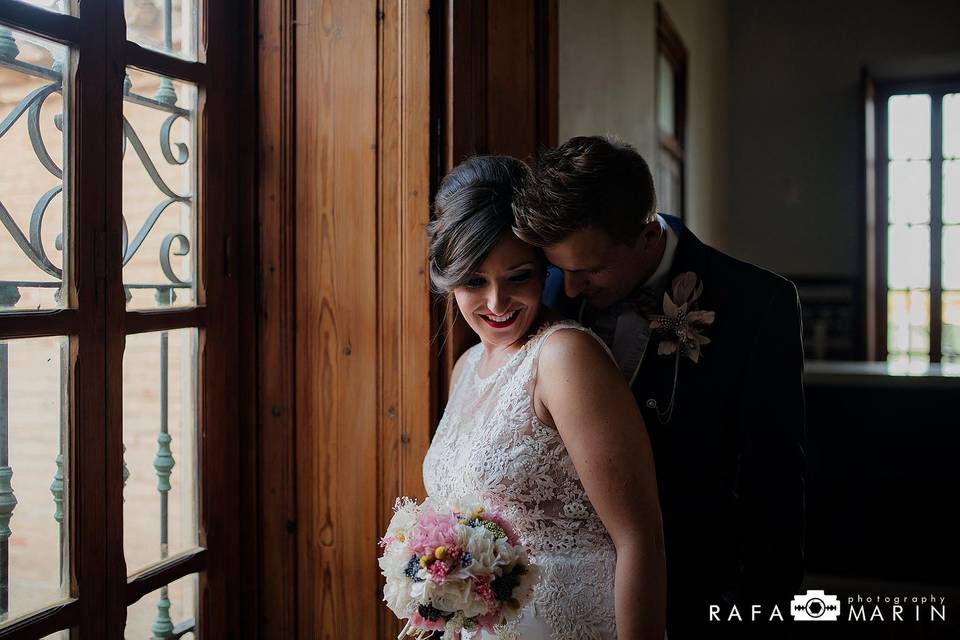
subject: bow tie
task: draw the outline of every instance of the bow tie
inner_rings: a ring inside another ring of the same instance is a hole
[[[609,308],[608,312],[617,315],[624,310],[628,308],[632,308],[639,311],[644,315],[650,317],[659,315],[661,311],[663,292],[650,287],[639,287]]]
[[[581,321],[590,326],[612,349],[618,323],[621,327],[621,332],[632,326],[638,328],[642,326],[645,330],[650,320],[662,313],[661,309],[663,293],[648,287],[638,287],[624,298],[604,309],[590,309],[580,317]],[[622,315],[625,322],[618,322]],[[636,329],[627,331],[634,334]]]

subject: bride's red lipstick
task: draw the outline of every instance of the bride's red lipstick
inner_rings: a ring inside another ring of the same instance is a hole
[[[497,329],[509,327],[511,325],[516,321],[519,316],[519,310],[513,312],[513,315],[507,320],[500,322],[495,321],[486,316],[481,314],[482,319],[490,326]]]

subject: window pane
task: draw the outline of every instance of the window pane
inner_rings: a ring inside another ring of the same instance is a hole
[[[899,353],[929,353],[929,321],[930,317],[929,292],[923,291],[888,291],[888,340],[887,349],[891,355]]]
[[[960,158],[960,93],[946,94],[943,99],[942,113],[943,115],[943,155],[947,158]]]
[[[70,13],[72,3],[71,0],[17,0],[20,2],[60,13]]]
[[[930,219],[930,161],[892,161],[888,163],[889,197],[889,223],[928,223]]]
[[[124,637],[128,640],[146,640],[152,638],[162,638],[179,637],[185,640],[194,640],[196,636],[192,629],[196,628],[199,584],[198,574],[191,574],[180,579],[161,589],[148,594],[128,607]]]
[[[125,225],[123,278],[128,297],[128,308],[135,309],[193,305],[195,301],[194,276],[196,272],[194,243],[196,223],[194,212],[194,197],[196,180],[195,159],[195,117],[196,89],[191,85],[130,68],[128,72],[126,99],[124,108],[125,152],[123,163],[123,206]]]
[[[929,95],[920,94],[916,95],[900,95],[890,97],[888,103],[888,154],[890,159],[930,159],[930,149],[931,100]]]
[[[890,225],[888,235],[888,287],[898,289],[925,289],[930,287],[930,230],[928,225]]]
[[[942,284],[944,289],[953,289],[960,290],[960,225],[951,225],[943,227],[943,265]]]
[[[909,351],[910,336],[909,313],[909,296],[907,291],[888,291],[888,338],[887,349],[890,354]]]
[[[666,212],[675,215],[681,215],[683,203],[682,183],[680,178],[681,166],[669,152],[662,151],[658,158],[657,179],[657,201],[658,211]]]
[[[197,545],[197,438],[196,433],[197,329],[183,329],[174,331],[132,335],[127,337],[123,366],[123,436],[125,449],[124,530],[124,548],[128,571],[133,572]]]
[[[942,354],[945,361],[949,360],[955,362],[960,355],[960,292],[947,292],[943,294],[942,303],[943,313],[942,317],[943,321]]]
[[[943,223],[960,223],[960,160],[944,160],[943,165]]]
[[[196,0],[124,0],[128,39],[150,48],[190,59],[196,59],[197,9]]]
[[[657,90],[657,118],[659,129],[663,132],[675,136],[675,85],[674,70],[668,59],[662,54],[658,54],[657,63],[658,67]]]
[[[0,585],[8,590],[7,603],[0,597],[0,621],[5,613],[9,620],[60,600],[68,594],[69,580],[63,578],[67,568],[68,497],[66,460],[68,389],[66,368],[69,361],[68,340],[61,336],[0,342]]]
[[[68,248],[63,162],[67,137],[62,132],[71,118],[63,115],[64,92],[69,93],[68,49],[62,45],[0,26],[0,304],[16,310],[50,309],[64,306],[67,297],[62,294],[64,247]]]

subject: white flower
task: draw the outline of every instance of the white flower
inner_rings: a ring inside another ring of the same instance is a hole
[[[463,580],[447,581],[442,584],[438,584],[428,579],[424,584],[424,602],[428,602],[434,607],[442,611],[452,613],[462,611],[465,617],[472,617],[486,612],[486,605],[482,600],[474,596],[472,589],[472,580]]]
[[[498,568],[508,567],[516,561],[516,554],[506,538],[496,538],[492,532],[483,527],[471,527],[464,525],[458,525],[457,530],[458,540],[462,549],[470,553],[473,562],[465,568],[470,574],[475,576],[499,574]]]
[[[484,506],[477,496],[470,494],[457,497],[448,497],[443,500],[442,503],[437,505],[438,508],[444,508],[459,513],[468,514],[474,511],[478,508]]]
[[[399,618],[408,618],[416,608],[418,603],[413,595],[411,586],[415,585],[408,579],[388,579],[384,587],[384,600],[391,611]]]
[[[385,550],[383,555],[377,560],[384,576],[388,578],[398,578],[403,577],[409,562],[412,555],[407,545],[403,544],[391,544]]]
[[[386,537],[397,539],[399,535],[405,538],[414,530],[416,523],[421,511],[421,507],[412,499],[408,497],[398,497],[395,502],[393,515],[387,529]]]
[[[513,588],[512,597],[519,601],[519,606],[515,608],[508,606],[502,607],[501,612],[505,622],[519,618],[526,605],[531,601],[534,589],[541,577],[541,567],[534,564],[525,564],[526,571],[523,575],[519,576],[519,583]]]
[[[527,564],[525,573],[521,576],[518,584],[514,589],[513,594],[521,603],[525,604],[532,596],[534,588],[541,578],[542,570],[540,566],[535,564]]]

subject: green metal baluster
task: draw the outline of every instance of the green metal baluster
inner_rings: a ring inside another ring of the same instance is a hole
[[[17,502],[11,483],[13,472],[9,465],[8,452],[9,427],[8,344],[0,342],[0,621],[6,620],[9,612],[9,539],[12,532],[9,526]],[[19,289],[14,285],[0,285],[0,308],[12,308],[20,299]],[[0,43],[2,43],[2,32],[0,32]]]
[[[158,606],[158,611],[157,616],[152,626],[152,637],[158,639],[172,638],[174,627],[169,612],[171,605],[167,592],[166,586],[161,589],[161,597]]]
[[[168,494],[171,489],[170,476],[175,463],[170,446],[172,438],[168,432],[168,399],[169,395],[168,378],[169,355],[168,350],[168,332],[164,331],[160,335],[160,433],[158,437],[158,451],[154,460],[154,465],[158,478],[158,490],[160,494],[160,545],[161,559],[168,558]],[[157,614],[152,629],[154,638],[172,638],[173,626],[169,613],[171,604],[168,595],[168,585],[161,587],[160,601],[157,606]],[[173,289],[168,287],[162,287],[157,290],[155,298],[159,304],[165,306],[173,302]]]
[[[70,344],[68,339],[60,342],[60,394],[61,400],[60,423],[60,430],[58,436],[58,454],[56,458],[56,470],[53,481],[50,486],[55,505],[54,519],[58,524],[58,530],[60,570],[59,574],[61,588],[69,582],[69,575],[65,573],[67,562],[66,527],[64,505],[64,475],[63,471],[64,451],[66,450],[69,425],[69,398],[70,376],[68,365],[70,358]]]
[[[155,99],[162,104],[171,105],[175,105],[177,101],[177,96],[170,79],[162,76],[160,83]],[[164,0],[164,50],[168,52],[173,52],[172,37],[172,0]]]
[[[123,484],[124,490],[130,476],[130,472],[128,468],[127,464],[125,460],[125,456],[126,448],[124,443],[123,447],[123,451],[124,455],[122,463],[122,472]]]
[[[50,490],[53,496],[55,507],[54,519],[62,526],[64,520],[63,503],[63,493],[64,489],[63,478],[63,456],[61,452],[56,458],[56,470],[54,479],[50,486]]]

